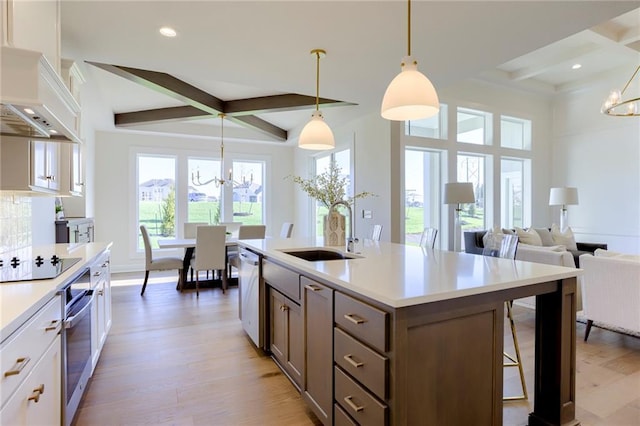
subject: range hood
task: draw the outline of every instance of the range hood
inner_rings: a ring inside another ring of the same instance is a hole
[[[54,141],[78,143],[82,142],[78,135],[79,127],[80,106],[62,80],[42,53],[33,51],[3,46],[1,50],[0,67],[1,82],[0,89],[0,135],[5,136],[23,137],[30,139],[47,139]]]

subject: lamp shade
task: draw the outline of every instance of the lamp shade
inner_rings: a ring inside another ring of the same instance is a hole
[[[335,148],[335,141],[332,131],[323,118],[322,113],[318,110],[313,112],[311,120],[306,124],[301,133],[299,138],[298,145],[301,148],[311,150],[323,150]]]
[[[417,69],[417,63],[411,56],[403,57],[402,64],[402,71],[391,81],[384,95],[381,108],[381,116],[386,119],[400,121],[421,119],[430,117],[438,113],[439,109],[439,101],[438,96],[434,87],[430,80]]]
[[[578,195],[577,188],[573,187],[558,187],[556,188],[551,188],[550,192],[549,203],[550,206],[559,205],[578,205]]]
[[[444,187],[444,204],[454,204],[473,203],[475,202],[475,198],[473,190],[473,184],[470,182],[455,182],[453,183],[446,183]]]

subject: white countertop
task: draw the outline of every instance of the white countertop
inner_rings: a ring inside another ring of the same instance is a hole
[[[5,283],[0,283],[0,343],[8,337],[52,298],[62,285],[85,265],[92,262],[105,250],[111,247],[111,243],[97,243],[73,244],[55,244],[33,247],[26,251],[46,258],[55,255],[61,258],[81,258],[81,260],[55,279]],[[22,250],[20,255],[24,255],[26,250]]]
[[[438,250],[426,250],[413,246],[366,240],[360,244],[361,258],[345,260],[307,261],[284,253],[280,250],[315,247],[344,252],[344,247],[325,247],[316,243],[314,239],[286,239],[239,240],[238,244],[295,268],[311,278],[315,277],[333,283],[336,287],[352,291],[394,308],[409,306],[523,286],[577,276],[583,272],[579,269]]]

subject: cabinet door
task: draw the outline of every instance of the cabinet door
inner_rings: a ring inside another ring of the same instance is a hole
[[[56,191],[60,189],[60,177],[59,173],[60,153],[60,144],[58,143],[46,142],[46,170],[48,178],[48,188]]]
[[[49,175],[47,173],[47,143],[42,141],[32,141],[31,144],[32,166],[32,185],[42,188],[48,188]]]
[[[286,317],[283,313],[283,311],[285,304],[285,299],[283,295],[272,289],[269,290],[270,297],[270,351],[283,366],[285,362],[285,355],[287,346]]]
[[[305,370],[303,391],[303,396],[306,402],[310,404],[315,414],[326,424],[332,424],[333,392],[333,290],[302,276],[301,281],[304,292],[304,330],[306,351],[305,356]]]
[[[84,182],[82,149],[82,145],[78,144],[71,144],[71,177],[70,187],[72,192],[78,195],[82,195],[84,192]]]
[[[36,425],[59,424],[61,420],[61,339],[59,334],[31,373],[8,401],[0,413],[0,424],[17,426],[26,425]]]
[[[303,324],[300,306],[285,297],[286,306],[285,309],[287,329],[287,349],[286,358],[287,368],[289,373],[298,386],[302,386],[302,380],[304,368],[304,352],[303,329]]]

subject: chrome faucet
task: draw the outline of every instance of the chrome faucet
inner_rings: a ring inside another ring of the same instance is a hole
[[[358,241],[358,239],[354,237],[354,226],[352,209],[348,202],[343,200],[335,202],[331,205],[329,209],[329,213],[336,207],[339,205],[343,205],[348,209],[349,215],[349,236],[347,239],[346,251],[351,253],[355,252],[355,245]]]

